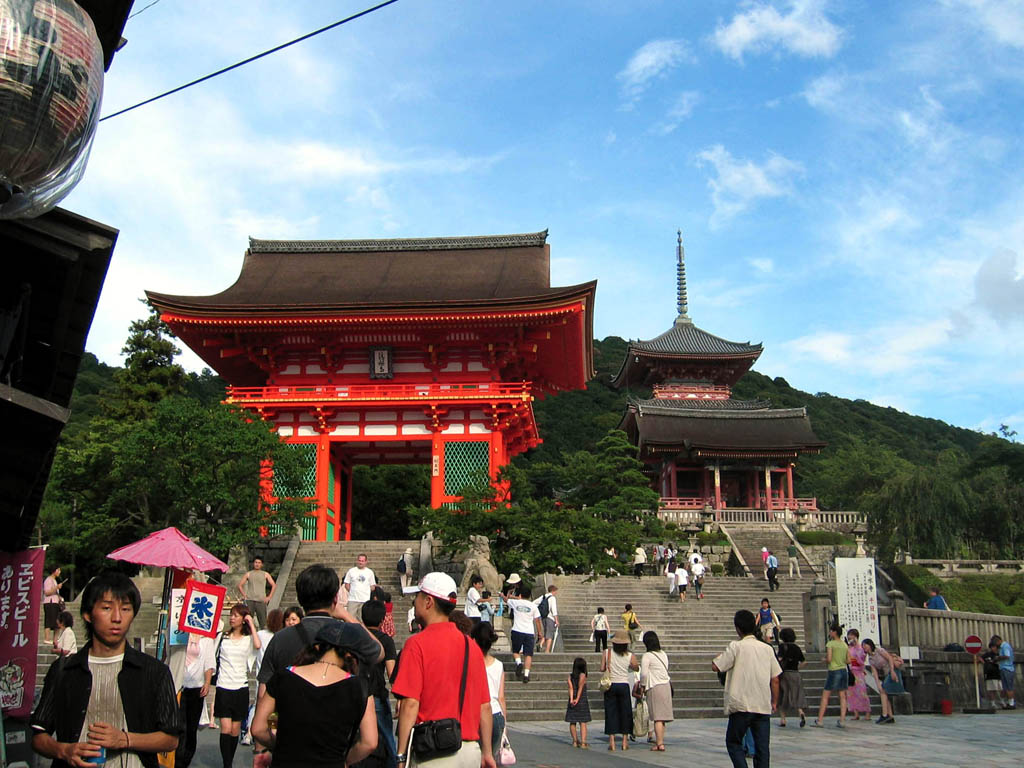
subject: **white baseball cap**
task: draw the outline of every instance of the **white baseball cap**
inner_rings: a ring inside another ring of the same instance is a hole
[[[403,594],[414,594],[418,592],[423,592],[437,599],[447,601],[453,604],[457,604],[457,585],[453,578],[445,573],[437,572],[432,572],[425,575],[416,586],[404,587]]]

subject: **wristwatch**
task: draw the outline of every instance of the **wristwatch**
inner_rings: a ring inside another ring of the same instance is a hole
[[[399,753],[396,757],[396,763],[407,763],[407,754],[403,753]]]

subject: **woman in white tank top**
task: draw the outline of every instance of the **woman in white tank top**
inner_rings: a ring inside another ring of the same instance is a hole
[[[481,622],[474,627],[471,634],[483,653],[489,690],[492,715],[492,753],[497,760],[506,723],[504,714],[506,710],[504,686],[504,668],[502,663],[489,654],[493,644],[497,639],[497,635],[492,625],[487,622]]]

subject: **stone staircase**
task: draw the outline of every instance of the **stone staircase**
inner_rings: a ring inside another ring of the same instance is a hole
[[[563,652],[534,656],[530,683],[524,684],[515,679],[511,654],[496,654],[506,665],[506,696],[510,721],[563,719],[567,694],[566,678],[577,655],[586,659],[590,670],[588,696],[595,721],[603,715],[603,696],[598,686],[600,657],[589,640],[590,621],[598,606],[603,606],[613,629],[621,627],[620,615],[626,602],[633,606],[644,631],[655,630],[669,658],[675,693],[674,705],[676,718],[721,716],[722,689],[710,663],[736,635],[733,626],[733,613],[741,608],[757,611],[761,598],[768,595],[765,584],[746,578],[709,576],[705,581],[705,598],[699,602],[690,595],[684,605],[668,597],[664,578],[624,576],[587,581],[585,576],[557,576]],[[806,576],[800,580],[782,579],[782,588],[769,596],[784,626],[793,626],[801,646],[804,638],[802,593],[810,588],[813,580]],[[803,675],[809,708],[816,703],[825,679],[825,666],[820,654],[811,657]],[[639,641],[632,647],[639,659],[644,647]]]
[[[724,527],[749,568],[752,577],[764,581],[764,572],[761,554],[762,547],[766,547],[778,557],[780,578],[789,571],[787,549],[791,545],[791,540],[781,523],[743,523],[741,524],[728,524]],[[803,555],[798,555],[802,574],[813,578],[815,570]]]

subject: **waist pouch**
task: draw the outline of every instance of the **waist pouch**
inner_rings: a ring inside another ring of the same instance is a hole
[[[416,758],[417,763],[428,761],[435,758],[449,756],[458,752],[462,745],[462,738],[460,721],[456,717],[424,722],[415,726],[412,733],[412,750]]]

